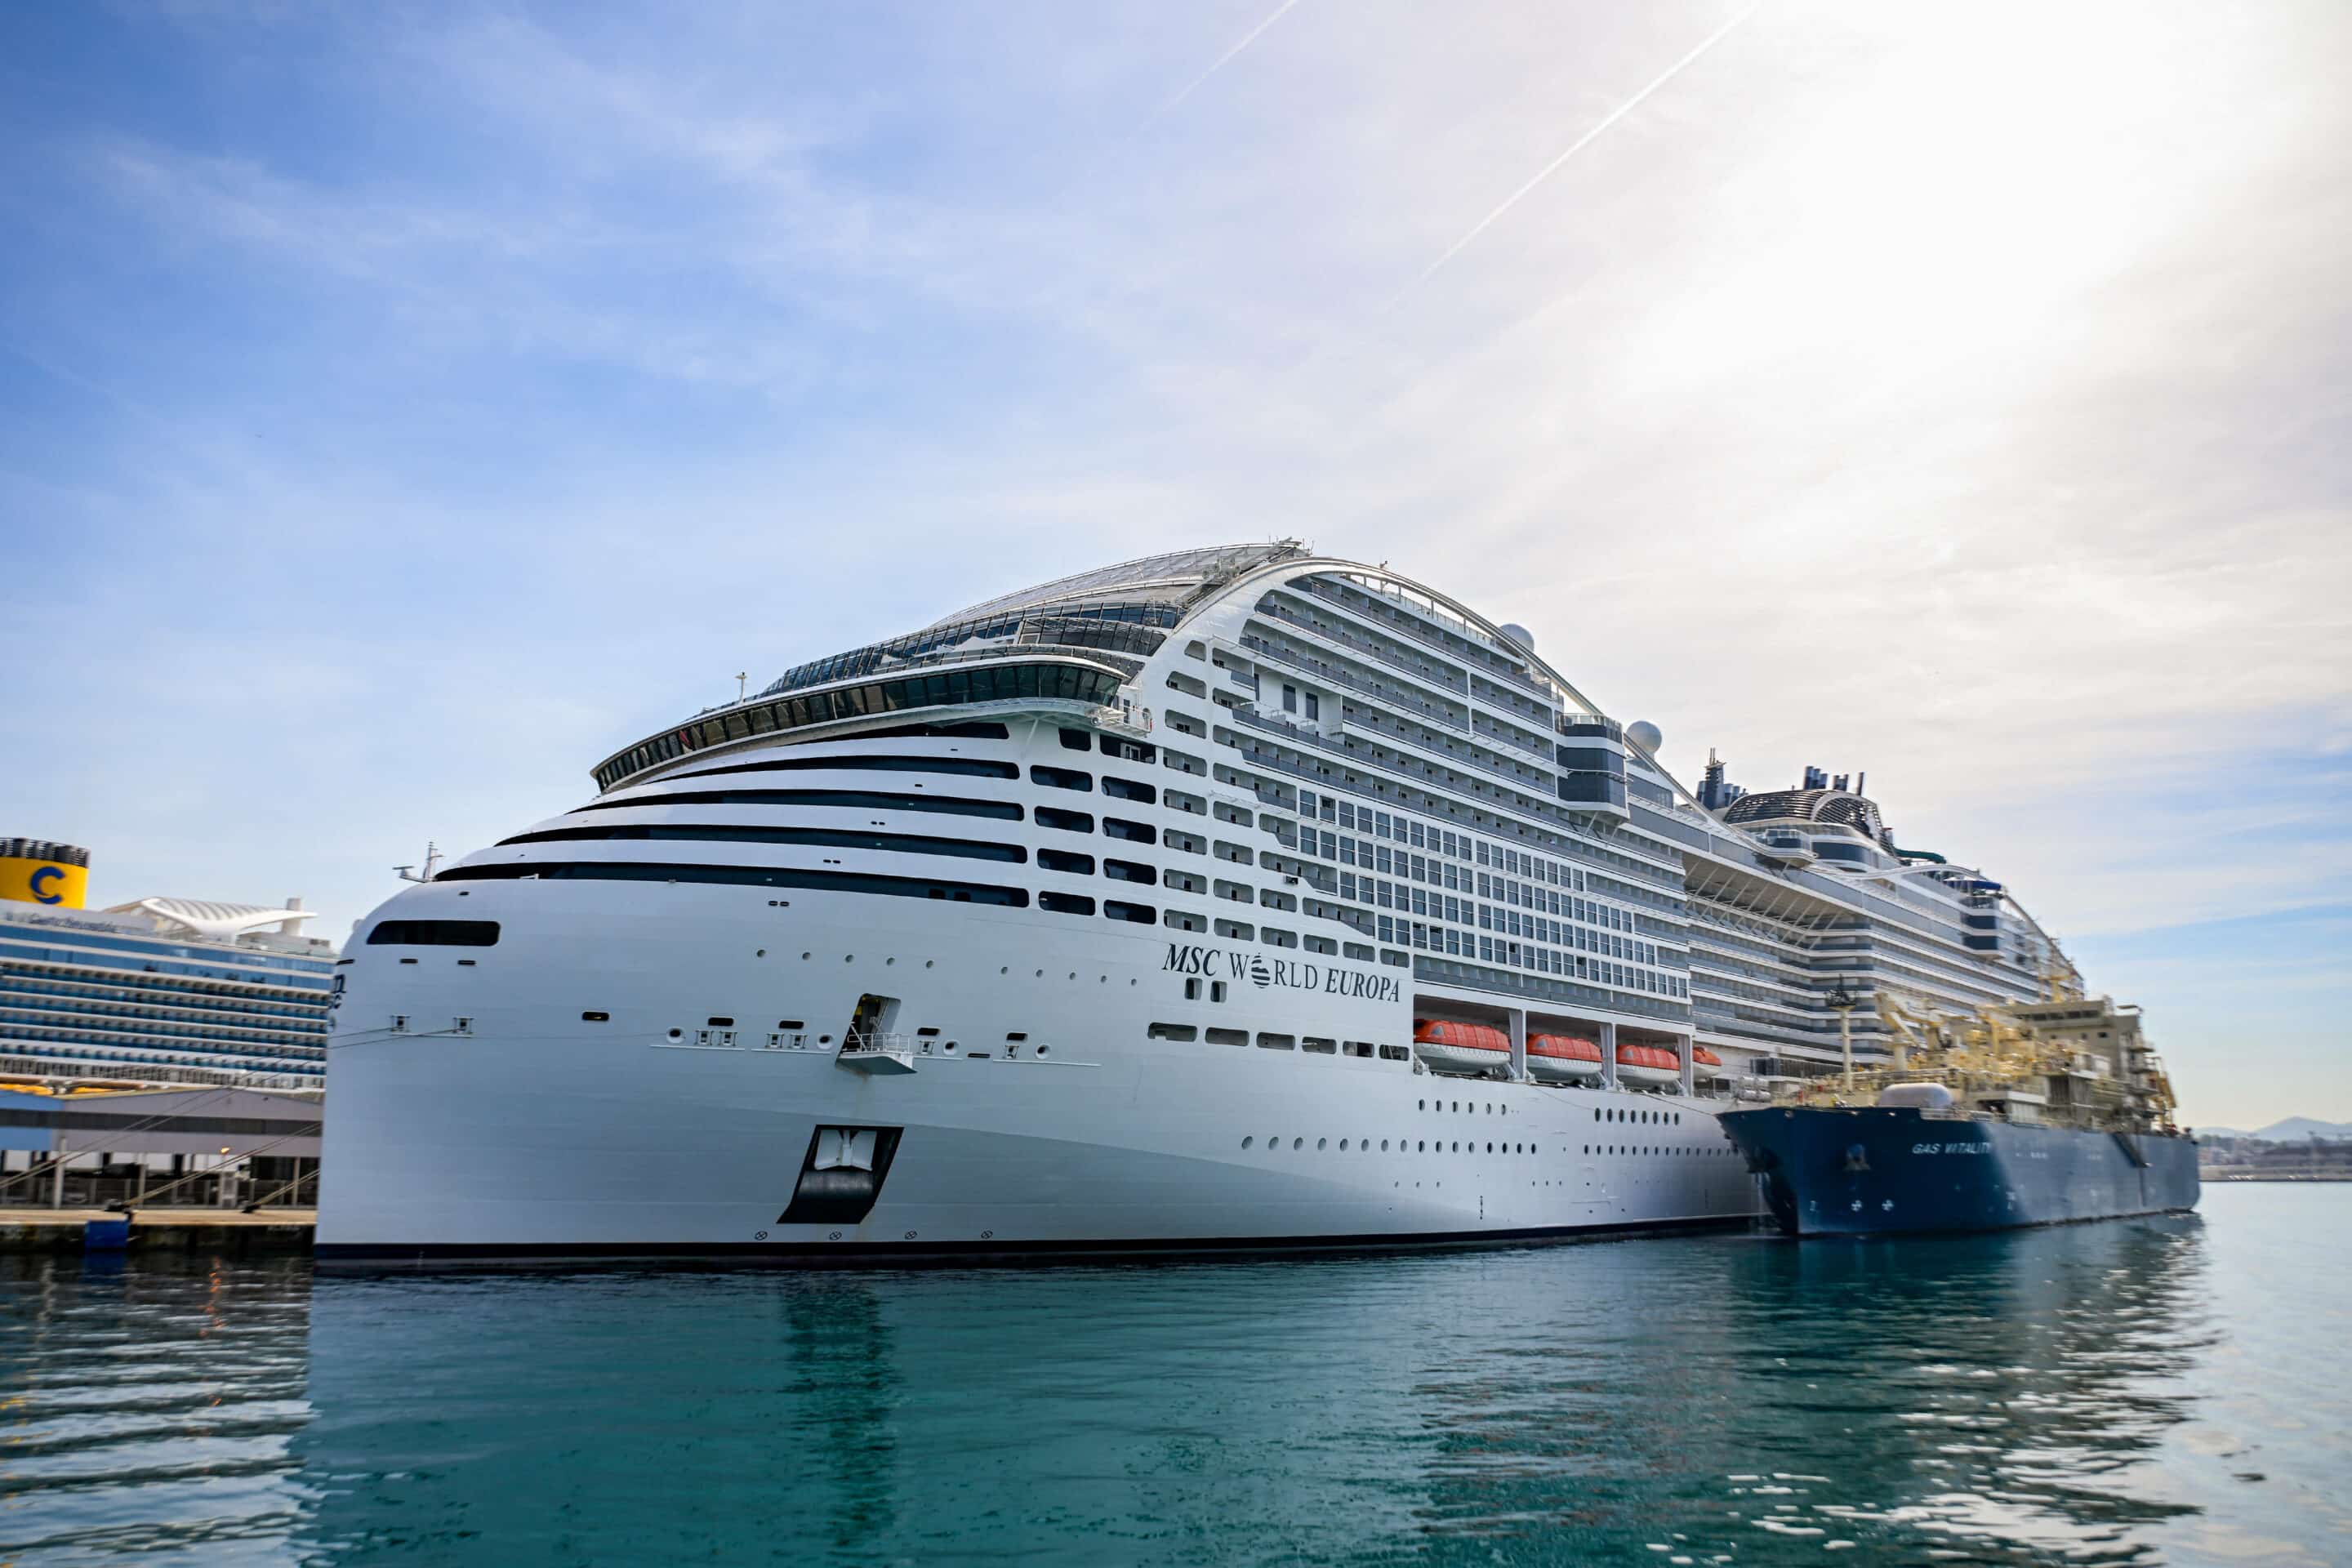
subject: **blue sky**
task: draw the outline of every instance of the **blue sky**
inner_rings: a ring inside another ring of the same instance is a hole
[[[2105,989],[2147,1005],[2200,1121],[2352,1115],[2347,1039],[2352,756],[2352,118],[2332,63],[2352,57],[2352,12],[2336,5],[1916,7],[1265,3],[1171,6],[327,7],[190,1],[0,12],[0,533],[15,589],[4,658],[12,749],[4,829],[88,844],[96,897],[307,898],[340,932],[432,838],[463,850],[578,802],[594,760],[735,686],[1031,581],[1163,547],[1288,534],[1412,573],[1535,631],[1546,654],[1612,710],[1657,722],[1686,776],[1715,744],[1751,787],[1791,784],[1803,763],[1867,771],[1900,837],[2004,874]],[[1728,22],[1722,38],[1538,181],[1543,170]]]

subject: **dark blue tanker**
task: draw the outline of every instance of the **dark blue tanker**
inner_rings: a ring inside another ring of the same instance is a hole
[[[2193,1209],[2200,1192],[2196,1144],[2185,1136],[2020,1125],[1999,1120],[1929,1116],[1914,1108],[1774,1108],[1726,1112],[1719,1121],[1753,1171],[1764,1176],[1768,1205],[1784,1230],[1794,1236],[1985,1230]]]

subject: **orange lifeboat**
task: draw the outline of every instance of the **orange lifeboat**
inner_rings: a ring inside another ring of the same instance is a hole
[[[1583,1037],[1541,1033],[1529,1038],[1527,1049],[1527,1067],[1530,1076],[1538,1081],[1552,1083],[1593,1080],[1601,1077],[1603,1058],[1599,1043]]]
[[[1706,1047],[1695,1047],[1693,1052],[1694,1062],[1696,1066],[1719,1068],[1723,1066],[1722,1060],[1718,1055]]]
[[[1664,1047],[1626,1044],[1616,1048],[1620,1081],[1659,1084],[1680,1083],[1681,1060],[1677,1053]]]
[[[1416,1053],[1434,1070],[1454,1073],[1483,1074],[1507,1067],[1510,1050],[1509,1037],[1500,1029],[1489,1025],[1423,1018],[1415,1020],[1414,1037]]]

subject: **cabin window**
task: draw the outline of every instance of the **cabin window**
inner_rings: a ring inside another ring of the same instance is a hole
[[[1047,911],[1092,916],[1096,911],[1096,901],[1092,897],[1054,892],[1046,892],[1039,894],[1039,906]]]
[[[1091,833],[1095,831],[1095,818],[1089,814],[1047,806],[1039,806],[1034,814],[1038,826],[1063,831],[1081,833]]]
[[[1033,782],[1043,786],[1082,792],[1091,792],[1094,787],[1093,775],[1083,771],[1034,764],[1029,771]]]
[[[483,947],[496,944],[499,939],[500,922],[481,921],[423,920],[390,920],[378,922],[369,934],[369,945],[437,945]]]
[[[1198,1030],[1194,1026],[1154,1022],[1149,1026],[1148,1036],[1152,1039],[1190,1042],[1198,1039]]]

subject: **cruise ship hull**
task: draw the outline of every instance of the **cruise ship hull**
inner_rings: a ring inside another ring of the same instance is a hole
[[[659,1255],[849,1263],[946,1258],[1453,1245],[1745,1222],[1759,1211],[1753,1184],[1702,1101],[1654,1095],[1441,1077],[1405,1062],[1150,1037],[1154,1018],[1179,1016],[1186,950],[1159,935],[1040,931],[1034,914],[890,900],[799,892],[785,909],[758,889],[646,885],[621,909],[595,884],[529,880],[421,887],[394,900],[386,916],[495,918],[505,932],[497,947],[363,956],[340,1008],[318,1251],[321,1258],[396,1260]],[[1370,1015],[1393,1014],[1391,1038],[1410,1028],[1404,1007],[1300,984],[1297,968],[1238,991],[1234,1021],[1305,1035],[1377,1036]],[[903,1030],[886,1057],[844,1057],[841,1038],[862,997],[887,992]]]
[[[1814,1108],[1743,1109],[1722,1117],[1723,1128],[1763,1181],[1768,1205],[1783,1231],[1797,1236],[1987,1230],[2193,1209],[2200,1195],[2196,1145],[2184,1136],[2116,1133],[1927,1115],[1913,1108]]]

